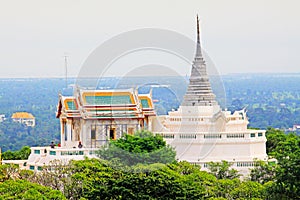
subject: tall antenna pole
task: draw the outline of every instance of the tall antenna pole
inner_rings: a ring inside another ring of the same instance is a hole
[[[66,87],[67,90],[68,86],[68,76],[67,78],[68,68],[67,70],[68,65],[67,60],[68,56],[65,52],[64,58],[65,66],[65,75]]]

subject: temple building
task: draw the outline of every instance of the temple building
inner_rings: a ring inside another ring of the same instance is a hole
[[[36,171],[42,170],[43,165],[49,165],[52,161],[59,160],[64,163],[68,163],[69,160],[81,160],[85,157],[96,158],[95,152],[102,146],[110,141],[119,138],[124,134],[132,134],[137,131],[143,129],[147,129],[152,126],[152,120],[156,115],[153,104],[151,90],[149,94],[138,94],[137,90],[133,89],[97,90],[88,90],[83,88],[77,87],[73,96],[67,96],[59,95],[56,117],[60,119],[61,135],[61,139],[60,144],[46,147],[32,147],[31,152],[26,165],[28,169]]]
[[[88,90],[77,88],[75,96],[67,97],[60,95],[59,99],[57,115],[56,117],[60,119],[61,129],[61,146],[69,148],[76,147],[80,141],[84,147],[91,148],[98,148],[106,143],[110,140],[114,140],[121,137],[125,133],[132,134],[137,131],[142,129],[146,129],[151,126],[152,120],[151,116],[156,116],[152,100],[151,94],[138,94],[136,90],[132,89],[122,90]]]
[[[245,110],[236,111],[232,113],[229,111],[222,111],[212,90],[207,71],[205,62],[201,51],[199,23],[197,16],[197,41],[196,54],[193,63],[188,87],[180,107],[175,111],[171,111],[165,116],[160,116],[154,124],[152,131],[163,136],[168,143],[176,149],[178,160],[185,160],[191,163],[201,165],[204,170],[209,162],[220,162],[223,160],[229,161],[233,167],[243,174],[248,174],[248,168],[254,167],[254,159],[267,161],[265,130],[253,130],[247,128],[248,122]]]
[[[15,112],[17,113],[13,113],[12,117],[11,117],[14,122],[18,122],[26,125],[27,126],[34,127],[35,125],[35,118],[31,113],[25,112]]]
[[[34,170],[41,170],[43,166],[56,159],[66,162],[71,159],[82,159],[86,156],[95,158],[95,151],[100,147],[110,141],[119,138],[125,133],[132,134],[137,130],[146,129],[163,136],[166,142],[175,148],[178,160],[185,160],[191,163],[201,165],[204,170],[209,162],[218,162],[225,160],[231,163],[233,167],[243,174],[247,174],[250,168],[254,166],[254,159],[267,161],[265,131],[248,129],[248,121],[245,110],[236,111],[232,113],[226,110],[222,110],[216,99],[216,95],[213,92],[207,71],[206,64],[201,51],[199,22],[197,17],[197,41],[195,57],[193,62],[187,90],[182,102],[178,110],[174,110],[163,116],[156,116],[151,93],[147,94],[140,94],[134,89],[90,90],[76,86],[73,96],[67,96],[59,95],[56,117],[60,119],[61,132],[60,147],[31,147],[32,152],[27,163],[27,168]]]

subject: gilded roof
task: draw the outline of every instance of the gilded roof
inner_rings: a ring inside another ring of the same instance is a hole
[[[136,102],[133,95],[135,94],[131,91],[107,91],[103,90],[101,91],[84,91],[82,94],[83,99],[83,103],[86,105],[130,105],[130,104],[134,105],[137,103]]]
[[[115,118],[142,118],[145,116],[155,115],[152,99],[150,94],[145,94],[139,95],[136,90],[130,89],[104,90],[84,90],[78,89],[77,93],[73,96],[66,97],[60,95],[60,99],[58,105],[57,113],[56,117],[58,118],[63,113],[63,117],[72,117],[95,118],[99,119],[102,118],[108,119]]]
[[[21,118],[30,119],[34,119],[35,118],[31,113],[25,112],[15,112],[17,113],[13,113],[12,118]]]

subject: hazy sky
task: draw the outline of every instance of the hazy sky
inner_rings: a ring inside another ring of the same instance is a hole
[[[0,77],[62,77],[64,73],[64,63],[63,56],[66,51],[69,55],[69,76],[76,76],[85,60],[92,51],[103,42],[118,34],[123,32],[146,27],[169,29],[195,39],[195,17],[198,12],[201,19],[201,34],[203,47],[215,64],[221,74],[254,72],[252,73],[271,72],[300,73],[300,10],[300,1],[296,0],[200,0],[191,1],[133,0],[120,1],[84,0],[0,0]],[[179,61],[178,65],[183,65]]]

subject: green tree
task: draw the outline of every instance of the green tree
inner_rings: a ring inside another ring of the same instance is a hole
[[[29,156],[31,152],[30,148],[29,146],[25,146],[20,149],[21,150],[15,151],[13,152],[9,150],[3,153],[2,154],[2,158],[5,160],[26,160]]]
[[[259,182],[259,183],[263,184],[270,181],[274,180],[275,176],[275,164],[264,162],[266,161],[257,160],[259,161],[255,161],[255,166],[252,170],[251,168],[250,176],[250,180],[253,181]]]
[[[75,169],[74,167],[75,173],[71,176],[75,179],[82,182],[82,192],[79,196],[88,199],[170,199],[203,199],[206,197],[214,196],[211,188],[216,179],[214,176],[202,171],[197,167],[185,162],[166,164],[157,163],[148,165],[139,164],[131,167],[131,170],[125,170],[112,168],[108,161],[92,159],[87,159],[83,161],[74,161]]]
[[[272,128],[268,128],[266,132],[267,143],[266,144],[267,153],[270,157],[271,156],[275,153],[276,149],[276,148],[280,142],[285,141],[286,137],[286,134],[281,130]]]
[[[19,178],[19,169],[18,165],[10,164],[2,164],[4,165],[0,165],[0,182],[1,182],[11,179],[15,179]]]
[[[66,199],[63,194],[59,191],[57,190],[53,190],[48,187],[46,187],[33,183],[31,183],[25,180],[8,180],[1,183],[0,184],[1,185],[0,190],[0,200],[13,199],[26,199],[30,200],[43,199],[55,199],[57,200],[62,199],[62,200]]]
[[[288,198],[296,199],[300,197],[300,178],[299,180],[300,174],[300,137],[294,134],[287,134],[285,141],[280,141],[277,146],[275,150],[275,156],[278,161],[278,166],[276,170],[276,180],[277,180],[276,184],[278,189],[280,193],[286,194]]]
[[[230,169],[231,165],[228,161],[224,161],[224,160],[220,162],[209,162],[208,164],[208,168],[211,174],[212,174],[218,179],[230,179],[239,178],[240,176],[240,174],[238,174],[238,171],[234,169]]]
[[[265,187],[262,185],[256,182],[248,181],[244,181],[236,188],[232,190],[231,195],[232,193],[232,199],[253,199],[264,199],[266,198],[265,193]]]
[[[273,129],[268,129],[267,135],[267,139],[269,143],[267,143],[267,148],[270,155],[277,159],[277,164],[275,170],[275,174],[273,188],[268,187],[268,193],[272,192],[274,196],[279,197],[282,199],[300,199],[300,179],[299,181],[300,173],[300,136],[293,133],[286,134],[282,131]]]
[[[74,199],[79,198],[79,195],[82,189],[82,182],[72,178],[72,176],[74,173],[74,166],[72,161],[68,163],[66,163],[60,160],[52,160],[48,166],[44,166],[42,170],[38,173],[33,174],[27,171],[22,170],[20,173],[20,178],[25,179],[38,184],[49,187],[55,190],[59,190],[68,198],[72,198]]]
[[[214,197],[229,199],[233,199],[232,191],[236,189],[241,183],[241,182],[239,179],[235,178],[233,179],[217,179],[217,180],[212,187],[214,191]]]
[[[123,172],[116,169],[111,168],[111,165],[107,161],[103,161],[96,159],[86,159],[82,161],[73,161],[74,168],[73,170],[72,179],[82,183],[82,186],[80,190],[78,190],[79,193],[77,197],[79,198],[82,197],[89,199],[104,199],[119,199],[120,192],[116,193],[113,193],[113,189],[116,190],[123,189],[119,187],[118,188],[114,187],[114,183],[124,180]]]
[[[144,131],[137,132],[133,135],[129,135],[127,134],[115,141],[111,141],[108,145],[101,148],[98,153],[99,157],[103,159],[113,161],[111,160],[116,160],[121,163],[128,166],[135,165],[139,163],[145,164],[160,163],[171,163],[175,161],[176,153],[172,147],[166,144],[162,137],[158,135],[154,135],[151,132],[143,130]]]

